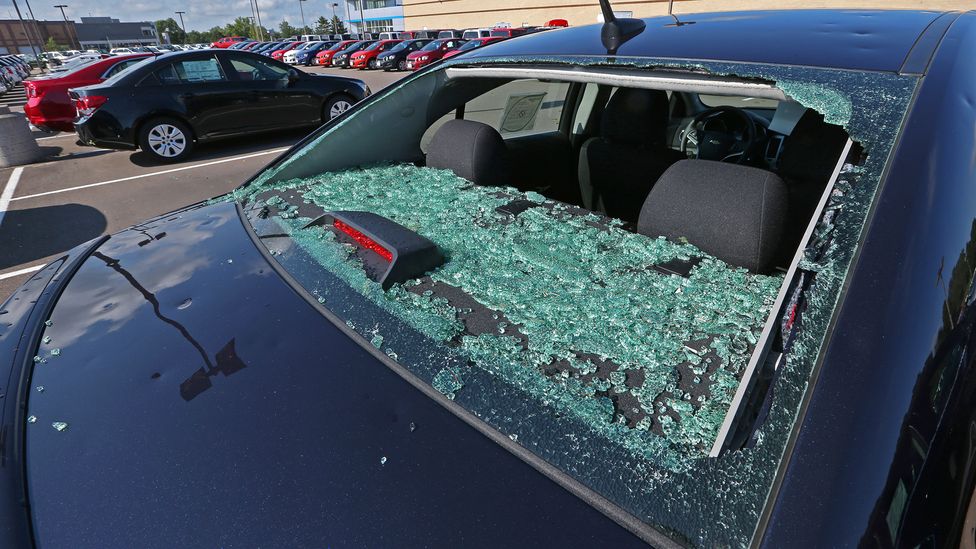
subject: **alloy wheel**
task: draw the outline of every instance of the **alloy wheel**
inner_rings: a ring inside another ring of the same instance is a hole
[[[162,157],[171,158],[180,155],[186,148],[186,135],[178,128],[170,124],[163,123],[155,126],[148,132],[148,142],[154,153]]]
[[[350,102],[343,100],[337,100],[331,107],[329,112],[330,118],[334,118],[338,116],[351,108],[352,106]]]

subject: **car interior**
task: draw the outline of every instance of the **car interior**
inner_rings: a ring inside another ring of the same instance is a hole
[[[421,143],[427,166],[449,169],[479,185],[510,185],[623,221],[626,229],[653,236],[684,238],[724,261],[762,274],[787,268],[849,138],[844,128],[826,123],[823,116],[794,102],[744,96],[727,96],[582,83],[522,79],[496,83],[490,90],[449,99],[452,109],[429,127]]]
[[[842,127],[826,123],[823,115],[794,101],[771,85],[758,90],[751,83],[704,81],[671,76],[649,78],[647,70],[589,76],[573,68],[565,78],[533,77],[535,69],[521,69],[527,77],[505,77],[475,67],[441,70],[407,84],[368,112],[345,122],[342,137],[308,155],[301,154],[277,171],[275,178],[304,177],[350,167],[397,161],[450,170],[478,185],[510,186],[619,220],[628,231],[685,240],[727,263],[762,275],[787,270],[832,175],[839,169],[849,135]],[[375,124],[382,122],[393,139],[377,147],[373,139]]]

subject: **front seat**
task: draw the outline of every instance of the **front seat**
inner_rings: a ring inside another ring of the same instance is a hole
[[[503,139],[495,129],[483,123],[460,119],[454,119],[446,122],[437,130],[428,147],[426,162],[427,167],[453,170],[456,175],[478,185],[487,186],[500,186],[511,185],[511,172],[509,154]]]
[[[704,252],[733,266],[742,267],[754,273],[766,274],[772,271],[781,255],[779,249],[786,225],[789,197],[786,185],[777,174],[758,168],[706,160],[683,160],[670,167],[656,183],[643,205],[638,222],[638,232],[651,237],[663,236],[673,241],[684,239]]]
[[[584,207],[593,210],[602,210],[609,216],[628,221],[636,221],[642,205],[655,182],[671,165],[686,156],[667,147],[667,131],[669,103],[666,91],[626,88],[619,88],[608,102],[601,118],[600,135],[586,141],[581,148],[578,172]]]

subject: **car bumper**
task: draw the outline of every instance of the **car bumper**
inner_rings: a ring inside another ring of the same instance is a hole
[[[30,124],[40,129],[50,131],[73,131],[74,112],[73,108],[69,109],[58,109],[59,105],[47,105],[43,103],[40,98],[32,98],[24,106],[24,111]]]
[[[368,62],[367,58],[357,58],[350,61],[350,66],[354,68],[362,68],[366,67]]]
[[[101,148],[112,149],[134,150],[137,148],[134,143],[124,141],[120,139],[103,135],[99,128],[92,123],[92,118],[74,120],[74,128],[78,136],[78,143],[89,146]]]

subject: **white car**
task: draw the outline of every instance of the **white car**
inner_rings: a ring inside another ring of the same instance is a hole
[[[289,51],[284,54],[282,60],[284,63],[293,65],[297,64],[297,53],[301,50],[308,48],[321,43],[321,41],[312,41],[301,45]]]
[[[118,55],[131,54],[136,52],[130,48],[124,47],[114,48],[110,50],[110,55]]]

